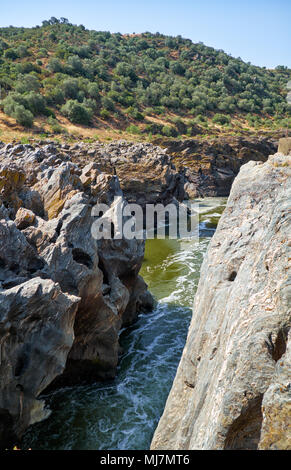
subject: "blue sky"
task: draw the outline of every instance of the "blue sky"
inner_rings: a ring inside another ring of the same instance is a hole
[[[46,4],[40,0],[15,0],[10,3],[5,0],[0,0],[0,26],[33,26],[52,16],[68,18],[73,24],[83,24],[86,28],[113,32],[130,33],[134,32],[138,33],[147,31],[173,35],[180,35],[219,49],[257,65],[271,67],[278,65],[286,65],[291,67],[291,0],[153,0],[141,1],[125,0],[49,0]]]

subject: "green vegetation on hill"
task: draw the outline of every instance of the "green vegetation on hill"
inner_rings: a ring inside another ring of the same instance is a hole
[[[291,70],[279,65],[274,71],[255,66],[228,55],[224,52],[181,37],[171,37],[160,34],[122,35],[88,30],[83,26],[71,25],[66,18],[52,18],[40,27],[28,28],[9,27],[0,29],[0,68],[1,106],[5,114],[13,117],[22,126],[32,126],[35,116],[44,115],[53,129],[61,129],[56,116],[64,116],[73,123],[98,126],[98,120],[119,122],[121,126],[133,133],[161,134],[169,137],[184,134],[191,135],[195,123],[206,127],[209,119],[215,124],[228,126],[233,117],[244,117],[251,125],[260,127],[266,119],[272,119],[284,127],[290,127],[290,111],[286,99],[286,84],[291,78]],[[158,122],[163,115],[168,117],[168,125]],[[158,120],[144,119],[148,115]]]

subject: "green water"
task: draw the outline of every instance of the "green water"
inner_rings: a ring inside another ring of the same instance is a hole
[[[138,320],[132,327],[121,332],[120,342],[124,350],[119,366],[118,375],[114,381],[61,389],[46,396],[45,399],[52,412],[48,419],[31,427],[24,437],[23,448],[42,449],[98,449],[102,450],[125,449],[148,449],[173,381],[184,345],[191,316],[191,308],[199,278],[199,272],[203,256],[225,205],[226,198],[206,198],[199,201],[200,223],[200,241],[191,239],[177,240],[147,240],[145,258],[141,273],[158,302],[153,312],[140,315]]]

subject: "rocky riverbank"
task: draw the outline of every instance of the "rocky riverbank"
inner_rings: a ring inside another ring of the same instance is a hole
[[[178,171],[172,161],[171,157],[161,147],[155,146],[149,143],[132,143],[124,141],[116,141],[108,144],[98,143],[100,142],[90,143],[80,142],[72,145],[66,144],[60,144],[53,142],[46,144],[42,143],[31,146],[32,149],[38,149],[49,148],[54,155],[63,158],[68,158],[82,169],[90,163],[94,162],[94,168],[100,172],[117,176],[125,199],[129,202],[136,203],[143,206],[147,203],[162,203],[166,204],[175,200],[183,201],[185,194],[184,187],[185,181],[183,168]],[[2,152],[5,156],[11,144],[0,149],[0,159]],[[29,145],[22,146],[18,145],[19,151],[25,152],[29,149]]]
[[[241,137],[215,137],[207,141],[197,138],[185,140],[158,140],[160,146],[149,143],[132,143],[124,141],[117,141],[106,144],[98,142],[91,143],[79,142],[71,145],[67,143],[60,144],[52,141],[47,143],[43,142],[39,144],[14,146],[10,144],[0,147],[0,156],[15,152],[25,152],[29,149],[40,149],[48,146],[55,156],[67,157],[82,169],[89,163],[95,162],[97,170],[107,174],[117,175],[125,198],[129,202],[134,202],[143,206],[147,203],[162,203],[166,204],[175,200],[181,201],[187,198],[215,196],[228,196],[233,181],[241,166],[251,160],[258,161],[266,161],[269,155],[275,153],[278,144],[278,140],[267,137]]]
[[[290,141],[279,145],[280,152],[288,147],[289,156],[278,153],[272,156],[264,163],[252,161],[243,166],[233,184],[226,208],[220,220],[203,262],[199,284],[194,303],[193,314],[186,344],[168,400],[152,441],[152,449],[291,449],[290,421],[291,409],[291,371],[290,258],[290,230],[291,168]]]
[[[167,203],[198,195],[228,193],[233,178],[242,163],[251,159],[264,161],[272,142],[254,142],[254,149],[244,141],[239,141],[231,147],[227,144],[201,143],[199,160],[193,153],[196,144],[194,140],[175,144],[168,150],[149,144],[134,144],[121,141],[108,144],[94,143],[61,144],[51,143],[5,145],[0,143],[0,375],[1,382],[0,399],[0,441],[3,446],[22,434],[29,425],[46,417],[48,413],[38,396],[49,387],[115,377],[120,352],[119,335],[121,328],[134,322],[139,312],[153,308],[153,300],[143,280],[138,274],[144,257],[144,240],[96,240],[91,236],[92,208],[96,203],[112,204],[116,195],[125,203],[135,202],[143,206],[147,203]],[[262,209],[271,218],[273,199],[264,210],[263,199],[274,186],[272,197],[276,195],[277,173],[284,176],[285,166],[276,160],[274,164],[257,165],[249,163],[250,182],[246,176],[246,186],[251,195],[258,184],[252,175],[256,168],[270,168],[277,172],[273,178],[268,172],[261,200]],[[240,212],[245,208],[243,198],[233,210],[238,220],[232,223],[240,225]],[[225,179],[221,176],[225,163],[232,168],[232,175]],[[204,158],[206,152],[211,161],[208,165]],[[199,179],[190,182],[195,173]],[[241,188],[246,198],[247,189]]]
[[[0,220],[0,442],[3,447],[21,435],[29,425],[46,417],[48,413],[38,395],[49,386],[114,377],[120,352],[119,333],[122,327],[130,324],[136,319],[138,312],[152,308],[153,300],[142,278],[138,275],[144,255],[144,240],[96,240],[91,234],[92,221],[91,210],[96,203],[101,202],[111,205],[115,196],[123,197],[117,176],[101,172],[93,161],[82,167],[73,161],[70,152],[63,152],[52,144],[36,148],[28,145],[8,146],[0,148],[0,187],[1,191]]]

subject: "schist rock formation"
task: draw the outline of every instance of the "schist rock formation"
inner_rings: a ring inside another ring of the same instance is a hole
[[[153,448],[287,448],[289,438],[282,431],[290,413],[290,388],[287,383],[288,359],[287,339],[289,328],[287,268],[287,212],[290,178],[288,139],[280,142],[279,153],[266,160],[276,143],[262,139],[252,143],[241,139],[226,143],[217,141],[198,145],[194,140],[174,143],[166,149],[145,143],[112,142],[108,144],[67,143],[0,144],[0,443],[3,448],[22,436],[29,425],[45,418],[49,413],[39,396],[43,391],[58,386],[115,377],[120,352],[119,333],[122,327],[132,324],[140,311],[151,310],[154,301],[139,273],[144,255],[144,240],[98,240],[91,236],[92,209],[98,202],[113,207],[116,196],[125,204],[132,201],[144,207],[148,203],[176,203],[188,197],[227,195],[237,173],[228,204],[204,261],[186,348],[165,411],[153,440]]]
[[[121,327],[131,324],[136,318],[139,311],[153,308],[153,300],[143,279],[138,275],[144,255],[144,240],[109,239],[98,240],[91,236],[91,228],[94,218],[91,214],[92,207],[99,201],[111,206],[115,196],[123,197],[117,176],[101,173],[93,161],[82,168],[71,161],[70,156],[60,152],[52,145],[36,148],[20,145],[16,146],[8,145],[0,149],[0,186],[1,190],[0,229],[0,440],[3,445],[20,436],[29,425],[46,417],[48,413],[38,395],[49,386],[114,377],[120,352],[119,333]]]
[[[233,184],[226,208],[219,222],[202,265],[200,279],[194,302],[193,315],[186,343],[172,388],[151,445],[151,449],[291,449],[291,340],[290,236],[291,164],[290,140],[285,139],[280,142],[279,151],[264,163],[251,161],[242,167]]]

